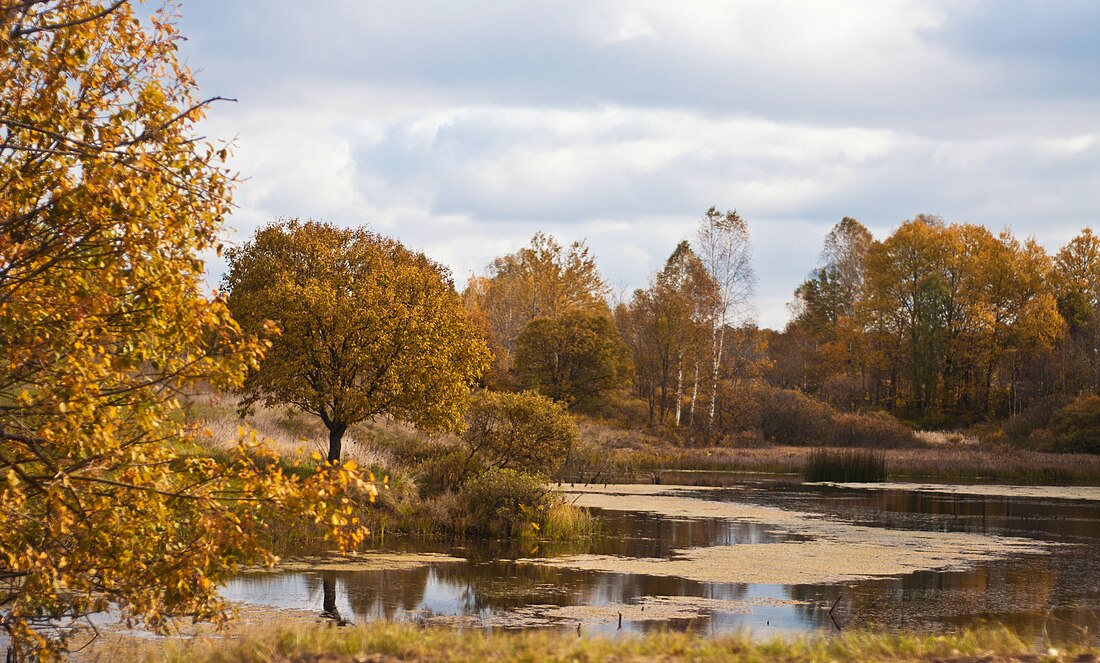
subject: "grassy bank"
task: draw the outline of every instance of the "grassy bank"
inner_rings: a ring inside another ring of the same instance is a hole
[[[1059,454],[1022,450],[1004,446],[932,446],[910,449],[886,449],[880,451],[887,465],[891,479],[966,481],[983,480],[1025,484],[1084,485],[1100,485],[1100,456],[1083,454]],[[640,449],[618,449],[610,451],[604,473],[597,481],[620,479],[650,480],[661,470],[689,470],[804,474],[815,448],[788,446],[689,448],[648,446]],[[580,480],[590,478],[594,471],[585,476],[571,477]]]
[[[1029,643],[1007,630],[987,629],[942,636],[891,635],[853,632],[833,637],[820,636],[760,641],[744,635],[717,637],[665,632],[625,638],[579,637],[573,632],[514,632],[460,631],[381,623],[351,628],[308,626],[252,631],[232,642],[204,640],[176,643],[157,653],[155,660],[206,663],[256,663],[272,661],[350,662],[433,661],[452,663],[492,660],[503,661],[799,661],[813,662],[824,661],[1095,661],[1100,649],[1081,646],[1066,647]]]
[[[548,485],[544,477],[494,469],[473,474],[459,486],[454,475],[468,464],[469,453],[455,435],[426,434],[399,422],[381,419],[351,426],[344,438],[344,454],[377,477],[381,490],[374,500],[366,493],[349,496],[361,521],[372,531],[368,546],[377,546],[386,536],[403,535],[434,539],[476,538],[533,541],[560,541],[592,537],[598,529],[597,519],[586,510],[572,505]],[[327,453],[327,433],[318,419],[289,409],[257,407],[244,419],[240,418],[236,396],[209,392],[193,396],[185,404],[185,416],[202,431],[185,453],[225,460],[238,437],[241,426],[253,429],[276,451],[285,473],[311,473],[318,464],[313,455]],[[272,518],[266,525],[267,543],[279,554],[308,554],[324,552],[328,544],[324,539],[325,528],[305,519]]]

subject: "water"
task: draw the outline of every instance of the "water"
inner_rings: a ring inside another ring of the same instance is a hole
[[[1100,502],[1053,499],[956,495],[900,490],[868,490],[803,484],[793,479],[755,476],[720,491],[701,493],[697,499],[734,500],[811,513],[865,526],[928,531],[952,531],[1031,538],[1058,544],[1042,554],[1027,554],[975,564],[963,571],[925,572],[832,585],[767,585],[699,582],[677,578],[573,570],[521,563],[516,559],[584,553],[661,558],[690,547],[799,540],[796,536],[771,532],[764,526],[717,519],[677,519],[643,513],[598,511],[604,533],[598,540],[568,545],[524,547],[501,544],[413,545],[415,549],[449,553],[467,560],[460,563],[433,563],[407,570],[268,573],[239,576],[223,590],[226,598],[265,605],[337,613],[356,624],[381,619],[511,628],[528,627],[574,629],[580,620],[586,632],[642,632],[670,628],[713,633],[750,629],[756,635],[865,627],[933,633],[993,622],[1015,628],[1026,637],[1064,642],[1098,641],[1100,604]],[[697,597],[703,600],[692,615],[660,619],[651,597]],[[570,613],[569,606],[613,606],[602,621]],[[614,612],[646,604],[651,614],[628,612],[620,627]]]

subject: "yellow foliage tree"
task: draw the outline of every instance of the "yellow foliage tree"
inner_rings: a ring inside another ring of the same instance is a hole
[[[192,75],[176,61],[177,32],[163,11],[142,22],[127,2],[0,2],[0,358],[0,633],[7,635],[10,658],[53,658],[66,648],[66,625],[83,615],[113,607],[124,617],[157,629],[174,613],[218,621],[227,615],[215,589],[240,563],[271,559],[257,540],[268,506],[290,504],[332,528],[342,544],[356,544],[364,535],[346,501],[319,498],[352,484],[369,489],[350,468],[326,466],[304,480],[285,476],[246,435],[233,460],[223,464],[190,452],[192,431],[180,421],[176,394],[196,379],[218,386],[237,385],[262,355],[263,345],[241,333],[223,302],[203,297],[201,251],[215,248],[233,179],[222,166],[225,151],[195,139],[193,128],[208,103],[197,99]]]
[[[609,290],[598,271],[595,260],[587,246],[579,241],[564,247],[552,236],[538,231],[532,238],[530,244],[515,253],[496,258],[488,266],[488,276],[475,276],[470,279],[463,294],[465,305],[475,318],[483,321],[493,345],[494,363],[491,382],[508,383],[518,335],[530,321],[538,317],[555,318],[569,311],[606,311],[605,297]]]
[[[230,310],[246,330],[260,332],[270,319],[282,330],[258,369],[245,380],[246,406],[261,400],[270,405],[289,404],[320,417],[329,432],[329,460],[339,460],[343,436],[350,425],[383,413],[427,428],[451,430],[461,427],[471,387],[485,370],[491,358],[482,335],[466,314],[446,268],[392,240],[360,229],[342,229],[325,223],[288,220],[263,227],[252,241],[227,253],[230,269],[225,278]]]

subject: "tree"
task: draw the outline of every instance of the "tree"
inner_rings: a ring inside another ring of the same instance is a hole
[[[208,103],[198,99],[190,73],[176,61],[176,31],[165,11],[142,23],[127,2],[31,2],[0,6],[0,345],[0,580],[0,629],[9,639],[9,657],[41,659],[57,656],[66,646],[64,626],[83,615],[113,607],[124,617],[160,629],[172,614],[210,620],[227,617],[216,587],[242,564],[268,559],[258,537],[270,506],[292,503],[303,516],[332,524],[343,545],[357,544],[363,533],[337,485],[365,486],[351,468],[326,466],[304,480],[287,476],[248,438],[227,463],[192,453],[194,431],[182,422],[176,396],[200,379],[217,387],[233,387],[260,358],[264,344],[242,333],[222,301],[203,296],[201,251],[215,250],[233,181],[223,167],[224,150],[195,138],[194,127]]]
[[[506,376],[511,369],[516,340],[526,323],[538,317],[555,317],[572,310],[605,310],[608,288],[600,276],[594,258],[583,242],[575,242],[564,248],[553,236],[538,232],[532,237],[530,244],[515,253],[497,258],[490,263],[487,276],[471,278],[463,295],[464,303],[474,316],[487,320],[494,343],[494,375]]]
[[[845,216],[827,235],[822,253],[822,266],[815,270],[796,290],[798,319],[806,323],[821,335],[829,336],[840,319],[854,317],[856,305],[862,294],[866,257],[873,242],[870,232],[856,220]]]
[[[680,426],[685,382],[685,358],[693,364],[695,385],[698,380],[698,358],[703,339],[703,322],[715,295],[715,284],[687,241],[681,241],[647,289],[636,290],[629,304],[616,308],[616,323],[623,338],[631,350],[635,367],[635,382],[638,394],[649,403],[649,425],[656,420],[663,424],[670,409],[674,411],[674,424]]]
[[[631,377],[632,367],[628,350],[620,338],[608,314],[574,309],[555,318],[540,317],[533,320],[522,330],[516,342],[515,371],[523,386],[534,389],[555,400],[571,405],[590,405],[602,394],[628,384]]]
[[[899,395],[903,406],[925,414],[946,412],[973,418],[992,413],[995,378],[1007,357],[1052,345],[1062,325],[1047,285],[1051,260],[1033,240],[1022,244],[1006,232],[996,237],[984,227],[971,224],[947,224],[933,217],[920,216],[903,224],[892,236],[872,247],[867,260],[866,305],[878,338],[885,344],[895,375],[908,374],[908,392]],[[1016,389],[1013,376],[1011,391]]]
[[[728,325],[746,321],[751,312],[750,300],[755,284],[755,277],[751,263],[751,247],[747,223],[734,211],[720,212],[714,206],[706,212],[697,234],[698,254],[716,285],[715,294],[709,314],[711,338],[710,366],[711,370],[710,399],[707,429],[712,431],[718,393],[718,383],[724,347],[725,330]]]
[[[1061,353],[1063,390],[1069,392],[1100,391],[1100,239],[1090,228],[1085,228],[1059,251],[1055,257],[1052,278],[1059,311],[1067,323],[1069,333]]]
[[[865,321],[857,304],[862,300],[866,257],[873,242],[870,232],[854,218],[845,217],[826,235],[820,264],[796,290],[791,309],[794,315],[785,333],[790,336],[806,336],[801,340],[783,339],[788,347],[811,350],[802,359],[800,382],[803,387],[826,398],[835,405],[853,407],[857,401],[865,398],[868,355],[865,340]],[[786,368],[795,368],[788,360]]]
[[[326,223],[290,219],[261,228],[252,241],[227,253],[229,270],[224,278],[229,307],[244,329],[260,333],[269,319],[281,329],[262,363],[245,381],[246,406],[261,400],[267,405],[290,404],[319,417],[329,431],[329,461],[340,459],[342,438],[350,425],[384,414],[424,427],[441,430],[459,429],[468,402],[469,390],[488,365],[490,352],[466,314],[445,267],[391,239],[360,229],[342,229]]]
[[[528,391],[518,393],[481,391],[474,398],[467,416],[467,425],[463,438],[469,450],[466,466],[476,459],[483,467],[515,470],[550,477],[558,471],[576,444],[577,432],[572,420],[563,406],[537,393]]]

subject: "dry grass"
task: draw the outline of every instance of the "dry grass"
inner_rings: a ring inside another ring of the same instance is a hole
[[[1005,446],[988,447],[968,444],[960,444],[911,449],[887,449],[882,452],[892,477],[967,480],[985,479],[1027,483],[1082,484],[1100,484],[1100,456],[1084,454],[1060,454],[1023,450]],[[621,466],[633,471],[639,478],[660,469],[705,470],[747,472],[803,473],[813,451],[812,447],[777,446],[745,448],[730,448],[724,447],[683,449],[670,446],[658,447],[651,446],[643,449],[617,451],[610,454]]]
[[[249,632],[244,638],[228,642],[207,640],[171,643],[160,655],[159,661],[209,663],[312,662],[319,663],[421,661],[456,663],[470,661],[665,661],[777,661],[800,662],[847,661],[938,661],[958,663],[965,661],[999,662],[1008,661],[1096,661],[1097,648],[1077,645],[1066,648],[1028,642],[1008,630],[993,628],[936,636],[852,632],[833,637],[821,635],[760,640],[745,634],[716,637],[670,632],[660,632],[628,638],[577,637],[576,632],[456,630],[379,623],[343,629],[320,626],[289,626]]]
[[[197,438],[202,447],[221,452],[235,446],[242,428],[255,430],[258,436],[268,441],[274,450],[284,457],[309,457],[315,452],[325,456],[328,449],[327,431],[318,418],[287,408],[267,408],[257,404],[253,413],[243,418],[238,414],[239,399],[233,395],[205,393],[190,397],[185,405],[187,416],[202,426],[202,434]],[[345,454],[364,467],[375,466],[392,467],[396,464],[393,456],[384,445],[376,442],[377,438],[416,433],[412,429],[394,422],[381,421],[362,424],[352,427],[342,440]]]

